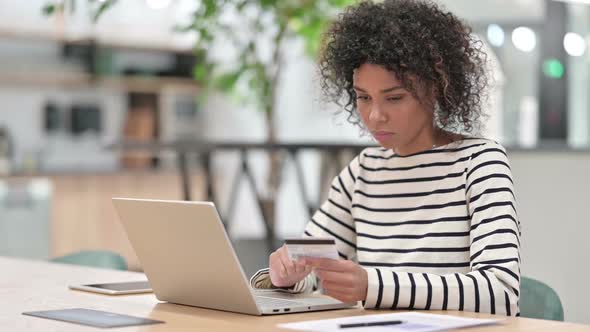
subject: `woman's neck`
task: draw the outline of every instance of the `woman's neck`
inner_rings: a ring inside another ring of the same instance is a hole
[[[435,128],[430,127],[428,131],[418,135],[411,143],[405,146],[401,147],[396,147],[394,150],[397,154],[402,156],[414,154],[420,152],[429,150],[434,148],[438,146],[446,145],[455,141],[461,139],[461,135],[451,133],[439,128],[433,127]]]

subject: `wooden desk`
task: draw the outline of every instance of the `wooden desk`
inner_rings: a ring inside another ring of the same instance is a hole
[[[275,326],[280,323],[347,316],[386,313],[386,311],[378,311],[355,309],[259,317],[164,303],[159,303],[153,295],[109,296],[68,290],[67,285],[81,283],[143,280],[145,276],[139,273],[106,270],[0,257],[0,330],[8,331],[100,331],[100,329],[22,315],[21,312],[81,307],[151,318],[165,321],[167,323],[157,325],[116,329],[118,331],[232,331],[269,331],[280,330]],[[492,331],[590,331],[590,326],[520,318],[508,318],[499,325],[465,330],[471,332]],[[436,312],[467,317],[489,317],[492,315],[461,312]]]

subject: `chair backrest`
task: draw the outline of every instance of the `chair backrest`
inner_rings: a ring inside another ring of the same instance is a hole
[[[3,179],[0,173],[0,256],[6,256],[45,260],[50,257],[50,235],[51,231],[50,220],[53,191],[53,186],[50,180],[43,178],[11,179]]]
[[[71,264],[95,267],[122,270],[127,270],[127,264],[125,259],[120,255],[113,252],[96,250],[94,251],[82,251],[70,254],[52,259],[51,261],[61,263]]]
[[[564,321],[564,310],[560,299],[558,295],[550,286],[540,281],[531,278],[521,277],[520,310],[521,317],[543,319],[560,321]]]

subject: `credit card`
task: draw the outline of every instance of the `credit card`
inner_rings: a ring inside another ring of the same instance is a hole
[[[324,258],[337,259],[339,258],[334,239],[330,238],[298,238],[294,239],[286,239],[285,242],[290,260],[295,261],[303,257],[309,257]]]

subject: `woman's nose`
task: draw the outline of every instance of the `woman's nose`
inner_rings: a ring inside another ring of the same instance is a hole
[[[381,108],[377,103],[374,103],[371,107],[369,116],[369,120],[373,122],[382,122],[386,121],[386,117]]]

